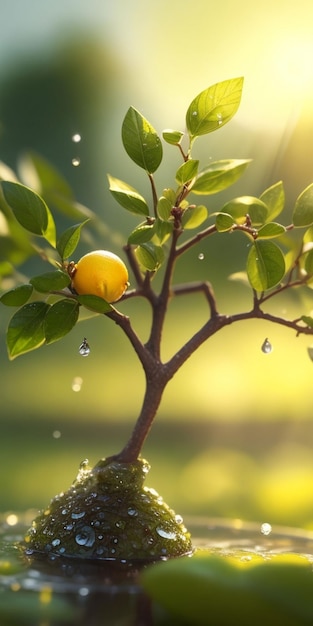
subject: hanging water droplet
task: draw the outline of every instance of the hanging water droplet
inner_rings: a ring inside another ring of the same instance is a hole
[[[203,260],[204,258],[204,254],[203,253],[199,253],[198,258],[199,260]]]
[[[272,530],[272,525],[266,522],[261,525],[261,533],[266,536],[270,534]]]
[[[79,354],[84,357],[89,356],[91,350],[86,338],[84,337],[83,341],[79,347]]]
[[[79,143],[81,140],[81,135],[78,133],[76,133],[72,135],[72,141],[75,143]]]
[[[81,377],[74,377],[73,381],[72,382],[72,389],[74,392],[78,392],[80,391],[82,386],[83,380]]]
[[[261,347],[262,352],[266,354],[267,354],[271,353],[273,349],[272,345],[269,340],[270,339],[266,338],[263,343]]]
[[[73,166],[76,167],[78,167],[79,166],[81,162],[79,157],[75,157],[71,159],[73,160],[71,161]]]

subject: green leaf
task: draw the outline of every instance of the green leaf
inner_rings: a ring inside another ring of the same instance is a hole
[[[283,210],[285,202],[285,196],[283,184],[281,181],[266,189],[260,196],[260,200],[265,203],[268,208],[268,215],[267,220],[273,221]]]
[[[104,314],[109,312],[113,310],[113,307],[101,297],[94,295],[87,295],[78,295],[76,299],[81,304],[85,307],[100,314]]]
[[[79,303],[73,299],[63,299],[60,300],[50,307],[45,317],[44,326],[44,331],[47,344],[50,344],[60,339],[70,332],[70,331],[75,325],[78,319],[79,311]]]
[[[65,231],[61,235],[57,242],[56,248],[62,260],[67,259],[72,255],[76,248],[79,242],[82,228],[85,224],[89,222],[89,218],[79,224],[74,225],[69,228]]]
[[[250,284],[257,291],[261,292],[270,289],[279,283],[282,279],[285,273],[285,262],[284,257],[279,247],[273,242],[266,240],[256,240],[250,250],[247,261],[247,272]]]
[[[73,191],[67,181],[54,166],[42,157],[32,152],[23,155],[19,162],[19,172],[24,183],[40,194],[47,204],[54,207],[62,214],[73,219],[95,218],[96,216],[91,210],[77,202],[74,197]]]
[[[173,206],[173,202],[164,196],[161,196],[158,201],[157,208],[157,213],[160,219],[164,221],[166,221],[171,217],[171,213]]]
[[[305,270],[309,275],[313,275],[313,249],[312,249],[306,254],[305,259]]]
[[[197,160],[190,159],[181,165],[177,171],[175,176],[176,182],[180,185],[184,185],[189,182],[193,180],[196,176],[198,172],[199,161]]]
[[[28,284],[23,284],[11,290],[6,292],[1,295],[0,300],[4,305],[9,306],[21,306],[27,302],[30,297],[32,293],[33,289],[32,285]]]
[[[132,187],[126,183],[118,179],[108,175],[109,184],[109,188],[111,193],[117,202],[124,208],[132,213],[142,215],[149,216],[149,208],[144,198]]]
[[[39,292],[46,293],[53,291],[61,290],[66,287],[70,284],[70,279],[69,275],[65,272],[59,269],[45,273],[41,275],[34,277],[30,280],[31,285]]]
[[[36,193],[29,188],[19,183],[4,181],[1,184],[6,202],[12,210],[17,221],[27,230],[32,233],[44,237],[55,248],[55,227],[53,218],[44,200]]]
[[[258,238],[274,238],[279,236],[286,232],[286,228],[282,225],[278,223],[274,222],[269,222],[261,226],[261,227],[258,231]]]
[[[164,140],[168,143],[172,145],[178,145],[184,135],[184,133],[183,132],[170,129],[167,129],[163,131],[162,135]]]
[[[157,219],[155,223],[155,236],[157,237],[160,244],[161,245],[169,238],[173,230],[173,222],[168,222],[160,220],[162,219]]]
[[[243,196],[234,199],[224,205],[222,211],[231,215],[237,223],[245,223],[247,214],[248,214],[253,225],[257,225],[264,224],[267,218],[268,212],[267,206],[258,198],[251,196]]]
[[[239,551],[236,555],[219,554],[201,550],[191,557],[184,557],[159,563],[145,569],[141,575],[141,582],[144,589],[153,601],[168,611],[170,615],[169,624],[189,624],[195,626],[265,625],[270,626],[304,626],[312,623],[313,617],[312,594],[312,568],[309,558],[296,554],[278,554],[266,559],[261,555],[250,552]]]
[[[41,302],[32,302],[25,305],[14,314],[9,323],[7,333],[7,343],[9,358],[12,360],[17,357],[39,347],[45,342],[44,325],[44,319],[50,307],[47,303]]]
[[[73,194],[70,186],[66,179],[62,176],[52,164],[40,155],[39,155],[32,151],[31,151],[23,155],[19,161],[19,172],[23,181],[27,185],[46,197],[47,194],[58,194],[69,199],[73,199]]]
[[[206,220],[208,216],[208,211],[206,206],[202,205],[196,206],[189,206],[184,212],[182,216],[182,226],[186,229],[192,229],[196,228],[202,224]]]
[[[313,222],[313,184],[311,184],[299,195],[296,201],[293,213],[293,223],[295,227],[299,227],[310,226]]]
[[[303,315],[302,317],[301,315],[301,320],[308,326],[311,328],[313,328],[313,318],[311,316],[307,316]]]
[[[150,241],[153,236],[155,231],[154,228],[154,224],[147,224],[145,223],[140,225],[135,229],[131,233],[128,238],[128,244],[141,244]]]
[[[149,271],[157,271],[161,265],[164,259],[164,253],[162,247],[149,242],[150,243],[145,243],[137,247],[135,251],[135,254],[139,263],[143,266],[143,268]]]
[[[161,141],[155,130],[147,120],[134,108],[130,107],[125,116],[122,126],[122,139],[125,150],[131,159],[140,167],[144,169],[150,174],[156,171],[162,160],[163,151]]]
[[[243,78],[241,77],[220,82],[213,85],[203,91],[193,100],[188,108],[186,116],[186,123],[189,134],[191,138],[206,134],[216,130],[225,125],[235,114],[239,106],[242,94]]]
[[[313,361],[313,346],[309,346],[307,349],[308,355],[311,361]],[[312,322],[312,327],[313,325],[313,318],[311,318]]]
[[[229,231],[233,228],[234,224],[234,220],[232,216],[226,213],[221,212],[217,214],[215,223],[218,232],[225,232]]]
[[[198,194],[207,195],[217,193],[227,188],[239,179],[250,162],[250,160],[231,159],[229,160],[222,160],[211,163],[206,169],[199,173],[191,189],[192,192]]]

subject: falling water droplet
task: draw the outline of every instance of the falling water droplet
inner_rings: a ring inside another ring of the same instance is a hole
[[[78,392],[80,391],[82,386],[83,380],[81,377],[74,377],[73,381],[72,382],[72,389],[74,392]]]
[[[266,522],[261,525],[261,533],[266,536],[270,534],[272,530],[272,525]]]
[[[263,343],[261,347],[262,352],[266,354],[267,354],[271,353],[273,349],[272,345],[269,340],[270,339],[266,338]]]
[[[75,143],[79,143],[81,140],[81,135],[78,133],[76,133],[72,135],[72,141]]]
[[[79,347],[79,354],[84,357],[89,356],[91,350],[86,338],[84,337],[83,341]]]
[[[74,167],[78,167],[79,166],[81,162],[79,157],[76,157],[72,158],[72,164]]]
[[[6,518],[6,524],[10,526],[13,526],[17,524],[19,520],[18,521],[18,516],[14,514],[9,514]]]
[[[198,258],[199,260],[203,260],[204,258],[204,254],[203,253],[199,253]]]

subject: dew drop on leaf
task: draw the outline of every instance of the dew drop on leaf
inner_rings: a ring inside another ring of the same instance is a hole
[[[89,356],[91,350],[86,338],[84,337],[83,341],[79,347],[79,354],[84,357]]]
[[[54,430],[52,434],[52,437],[55,439],[59,439],[61,436],[61,431],[58,430]]]
[[[74,167],[78,167],[79,166],[81,161],[80,162],[80,158],[76,157],[72,158],[72,164]]]
[[[273,349],[272,345],[269,340],[270,339],[266,338],[263,343],[261,347],[262,352],[266,354],[267,354],[271,353]]]
[[[204,258],[204,254],[203,253],[199,253],[198,258],[199,260],[203,260]]]

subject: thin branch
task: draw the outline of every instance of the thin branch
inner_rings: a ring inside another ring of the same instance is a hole
[[[157,212],[158,196],[153,176],[151,173],[148,173],[148,176],[150,181],[152,193],[153,205],[154,216],[157,217]]]
[[[295,331],[297,336],[301,334],[313,336],[313,328],[301,324],[301,320],[288,320],[272,314],[264,312],[259,308],[254,307],[252,310],[234,315],[217,315],[209,319],[180,349],[165,365],[168,371],[169,381],[193,353],[208,339],[223,328],[237,322],[254,319],[261,319],[283,326],[287,327]]]
[[[184,295],[199,292],[203,292],[209,304],[210,308],[210,317],[214,317],[218,314],[216,301],[214,293],[212,286],[209,282],[196,282],[192,283],[188,283],[177,285],[173,287],[171,293],[176,296]]]
[[[137,284],[139,288],[143,288],[144,279],[142,274],[136,257],[134,253],[133,247],[129,244],[127,244],[123,248],[127,256],[128,261],[134,275]]]
[[[176,255],[179,256],[183,254],[189,249],[193,246],[200,242],[201,240],[210,235],[218,231],[217,230],[215,223],[207,228],[199,232],[191,238],[176,248]]]
[[[262,304],[266,301],[275,296],[276,296],[286,290],[289,289],[300,286],[305,285],[310,277],[312,276],[306,276],[302,279],[299,279],[292,282],[288,282],[280,286],[270,293],[266,295],[264,295],[259,299],[259,303]]]
[[[141,341],[131,324],[130,320],[128,316],[124,315],[115,309],[105,314],[108,317],[114,321],[123,331],[129,340],[135,351],[147,376],[155,367],[156,362],[154,358],[146,347]]]

